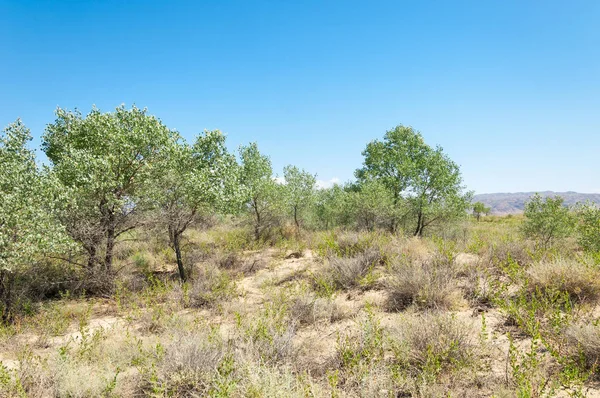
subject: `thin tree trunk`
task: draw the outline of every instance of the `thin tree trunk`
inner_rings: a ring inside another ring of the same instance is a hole
[[[86,247],[85,248],[88,253],[88,255],[87,268],[91,270],[92,269],[96,266],[97,262],[97,249],[95,245],[91,245]]]
[[[294,220],[297,230],[299,231],[300,228],[299,223],[297,217],[297,208],[298,207],[294,206]]]
[[[421,236],[422,232],[422,212],[420,211],[418,212],[417,227],[415,231],[414,236]]]
[[[113,225],[110,225],[107,231],[107,238],[106,247],[105,260],[104,265],[105,271],[109,272],[112,270],[113,254],[115,243],[115,230]]]
[[[12,274],[8,271],[0,271],[0,297],[2,305],[2,322],[7,325],[13,321],[12,308],[12,292],[13,278]]]
[[[186,275],[183,263],[180,245],[180,232],[174,230],[172,237],[172,243],[175,251],[177,264],[180,278],[183,283],[187,280],[187,275]]]
[[[258,210],[258,206],[256,202],[256,200],[254,200],[253,206],[255,213],[256,220],[255,221],[255,226],[254,230],[255,240],[258,241],[260,237],[260,226],[261,220],[260,213]]]

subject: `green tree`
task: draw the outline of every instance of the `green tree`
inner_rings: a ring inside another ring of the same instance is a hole
[[[314,205],[316,177],[305,171],[297,168],[296,166],[289,165],[284,168],[284,174],[285,184],[284,188],[285,196],[285,202],[288,212],[291,216],[298,231],[300,227],[301,220],[305,218],[308,210]]]
[[[573,231],[574,221],[568,207],[564,206],[564,200],[561,196],[543,198],[537,193],[531,197],[525,205],[524,213],[525,217],[522,227],[522,233],[527,237],[535,240],[541,248],[547,248],[559,239],[567,237],[571,235]]]
[[[475,202],[477,203],[474,203],[472,208],[473,212],[473,214],[476,218],[478,222],[480,219],[483,214],[487,214],[491,211],[490,207],[486,207],[484,203],[480,202]]]
[[[43,149],[53,165],[53,169],[70,196],[69,204],[60,215],[68,232],[74,240],[80,243],[87,253],[89,267],[95,267],[99,262],[107,273],[112,273],[113,253],[118,236],[138,226],[135,216],[139,210],[135,203],[152,187],[151,179],[153,168],[178,136],[155,117],[147,114],[147,110],[134,107],[130,109],[121,106],[111,113],[102,113],[95,107],[85,118],[78,111],[72,112],[57,108],[55,122],[47,126],[43,139]],[[104,257],[102,263],[98,257],[104,241]]]
[[[271,162],[267,156],[261,154],[256,143],[252,143],[247,146],[240,147],[241,168],[240,181],[245,193],[246,201],[252,220],[255,240],[259,240],[264,230],[270,227],[276,222],[276,218],[280,197],[280,188],[273,178]]]
[[[328,229],[336,226],[349,224],[351,218],[350,211],[350,195],[340,184],[335,184],[330,188],[317,189],[315,195],[315,201],[314,210],[316,218],[322,228]]]
[[[64,250],[69,242],[59,223],[52,217],[54,205],[60,200],[56,182],[48,173],[40,171],[36,165],[34,153],[26,147],[31,138],[30,132],[21,121],[18,120],[5,128],[0,137],[0,219],[0,298],[2,306],[0,312],[4,321],[10,320],[13,297],[12,287],[16,277],[26,272],[35,272],[36,263],[42,256]]]
[[[363,181],[351,195],[351,210],[354,214],[357,226],[368,230],[372,230],[379,225],[383,225],[391,219],[396,219],[395,213],[398,209],[399,202],[395,200],[388,188],[379,180],[374,179],[372,180]]]
[[[398,209],[408,204],[409,212],[401,217],[413,217],[414,236],[421,236],[426,228],[442,221],[464,216],[469,206],[470,193],[463,193],[462,179],[459,168],[443,151],[441,147],[432,148],[425,143],[421,134],[409,127],[400,125],[386,132],[383,141],[375,140],[369,143],[363,152],[364,160],[363,167],[355,172],[360,184],[371,179],[376,179],[386,186],[391,193],[394,206]],[[392,217],[390,229],[395,231],[397,220]]]
[[[578,221],[577,226],[579,238],[578,239],[579,244],[587,251],[595,253],[600,253],[600,207],[590,202],[578,205],[576,211]]]
[[[228,153],[225,144],[225,136],[218,131],[206,131],[197,137],[194,145],[189,145],[185,142],[174,142],[159,166],[155,168],[157,175],[153,190],[149,194],[152,198],[152,205],[160,211],[160,225],[166,226],[168,232],[170,245],[174,250],[181,280],[185,281],[187,277],[184,266],[181,248],[181,241],[183,234],[191,224],[195,222],[202,213],[208,211],[230,211],[237,207],[240,194],[238,188],[238,166],[233,154]]]

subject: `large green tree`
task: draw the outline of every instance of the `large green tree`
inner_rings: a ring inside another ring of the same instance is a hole
[[[61,226],[52,216],[54,207],[60,199],[55,178],[37,167],[33,151],[27,149],[27,144],[31,139],[30,131],[18,120],[5,128],[0,135],[0,203],[0,298],[2,307],[0,311],[5,322],[10,318],[13,294],[11,290],[16,276],[25,272],[35,272],[36,264],[44,254],[59,252],[69,243]]]
[[[444,220],[465,215],[468,208],[470,195],[463,192],[462,179],[458,165],[449,158],[440,147],[433,148],[426,144],[421,134],[410,127],[400,125],[386,132],[383,140],[375,140],[369,143],[363,152],[364,160],[363,167],[355,172],[360,184],[374,178],[385,185],[390,192],[394,206],[398,209],[408,204],[408,212],[401,217],[412,216],[414,235],[421,236],[426,228]],[[396,230],[397,220],[393,217],[390,221],[390,230]]]
[[[114,112],[104,113],[94,107],[85,117],[78,111],[73,112],[58,108],[55,122],[47,126],[43,139],[43,149],[53,165],[53,170],[64,186],[70,197],[69,204],[61,214],[61,218],[72,238],[81,244],[87,253],[89,267],[95,267],[99,262],[107,273],[112,271],[114,247],[118,237],[138,225],[135,216],[139,209],[136,202],[151,187],[153,169],[167,153],[176,137],[176,133],[170,130],[157,118],[134,106],[130,110],[121,105]],[[103,259],[99,258],[102,252]]]
[[[148,193],[152,199],[154,207],[160,212],[160,224],[168,230],[170,244],[175,252],[180,277],[184,282],[187,278],[183,262],[181,247],[182,236],[188,227],[198,219],[202,212],[211,211],[231,211],[238,207],[240,198],[238,165],[233,154],[228,153],[225,143],[225,136],[219,131],[206,131],[198,136],[192,146],[181,140],[174,142],[167,154],[156,169],[156,177],[155,188]]]

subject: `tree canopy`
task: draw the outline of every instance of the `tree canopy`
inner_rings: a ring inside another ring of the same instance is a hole
[[[421,236],[426,228],[437,222],[455,217],[464,216],[469,204],[470,194],[463,192],[462,178],[458,165],[449,158],[440,147],[433,148],[426,144],[421,134],[412,128],[400,125],[386,132],[382,141],[376,140],[369,143],[363,152],[364,160],[363,167],[357,170],[355,174],[361,185],[372,179],[380,181],[391,193],[395,207],[399,208],[406,202],[408,211],[401,217],[410,217],[413,221],[414,235]],[[397,220],[390,218],[390,229],[395,231]]]

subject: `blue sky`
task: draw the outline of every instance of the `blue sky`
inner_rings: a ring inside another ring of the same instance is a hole
[[[467,187],[479,193],[542,190],[600,192],[600,1],[588,1],[226,1],[0,1],[0,124],[4,126],[20,116],[32,130],[38,144],[45,125],[53,120],[56,106],[87,112],[93,104],[107,112],[122,103],[144,107],[188,138],[205,129],[220,129],[227,133],[231,149],[254,140],[271,157],[276,172],[291,163],[317,174],[320,181],[349,180],[362,161],[361,152],[368,141],[382,137],[385,131],[401,123],[420,130],[429,144],[439,144],[461,167]]]

